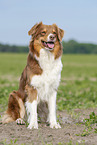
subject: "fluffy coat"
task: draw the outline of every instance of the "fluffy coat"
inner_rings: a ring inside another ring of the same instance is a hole
[[[31,39],[29,47],[29,52],[27,60],[27,64],[21,76],[19,87],[18,91],[13,91],[10,95],[9,97],[8,108],[2,120],[3,123],[6,123],[11,122],[16,120],[18,124],[22,122],[20,121],[24,118],[25,112],[25,107],[26,109],[28,118],[28,122],[29,124],[28,128],[32,129],[33,128],[38,129],[38,122],[37,116],[38,118],[37,111],[38,106],[40,106],[38,110],[39,115],[42,116],[39,114],[43,113],[47,115],[45,111],[48,106],[48,112],[47,121],[49,121],[51,129],[52,128],[61,128],[61,127],[58,122],[57,124],[56,117],[56,103],[57,91],[59,84],[61,76],[62,64],[61,60],[62,52],[62,45],[61,43],[64,32],[62,29],[58,28],[56,24],[50,25],[45,25],[40,22],[40,23],[33,26],[28,33],[28,34],[32,36]],[[42,106],[37,104],[41,103],[42,101]],[[43,105],[45,103],[48,105]],[[44,109],[41,108],[43,107]]]

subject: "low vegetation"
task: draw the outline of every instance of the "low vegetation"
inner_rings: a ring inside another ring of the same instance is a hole
[[[57,106],[59,110],[65,110],[63,109],[70,110],[77,108],[82,108],[97,107],[97,56],[95,55],[63,55],[62,60],[63,63],[62,78],[59,89],[58,90],[58,95],[57,102],[58,106]],[[2,106],[6,106],[6,101],[7,103],[9,93],[13,90],[17,90],[18,88],[19,78],[26,64],[27,54],[2,54],[1,52],[0,57],[0,101],[2,105]]]
[[[58,91],[57,104],[57,109],[61,111],[66,110],[68,111],[68,113],[72,114],[74,110],[79,109],[86,110],[84,109],[93,108],[95,109],[97,106],[97,56],[95,55],[80,55],[68,54],[70,55],[65,54],[64,56],[63,54],[62,60],[63,64],[62,77]],[[22,54],[4,53],[0,53],[0,112],[6,111],[5,110],[7,106],[9,93],[13,90],[17,90],[18,89],[19,81],[20,76],[26,64],[27,56],[27,54]],[[96,112],[91,112],[88,116],[84,118],[82,122],[76,123],[74,124],[78,125],[82,124],[84,128],[81,133],[75,134],[77,136],[84,137],[89,135],[93,133],[93,134],[97,133],[97,116]],[[72,141],[71,141],[67,143],[68,145],[73,145]],[[60,142],[59,142],[59,144],[64,144]]]

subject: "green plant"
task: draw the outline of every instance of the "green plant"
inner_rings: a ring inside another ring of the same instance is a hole
[[[81,135],[82,137],[85,136],[86,136],[92,133],[97,133],[97,128],[95,128],[95,125],[97,125],[97,116],[94,112],[90,112],[92,113],[89,115],[89,118],[85,118],[83,121],[83,123],[85,126],[85,128],[81,134],[76,134],[77,136]]]
[[[17,142],[17,139],[13,140],[11,138],[10,143],[7,143],[6,138],[4,141],[0,142],[1,143],[4,145],[19,145],[15,143]]]
[[[94,124],[97,123],[97,115],[93,112],[91,112],[90,116],[89,114],[89,119],[84,119],[84,124],[85,122],[86,127],[89,127],[87,128],[92,127],[90,126]]]

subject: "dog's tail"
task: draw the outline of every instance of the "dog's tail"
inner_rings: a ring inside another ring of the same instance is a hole
[[[17,91],[14,91],[9,95],[8,108],[3,117],[2,118],[2,122],[3,124],[15,121],[16,120],[19,118],[23,118],[25,114],[25,110],[24,103],[20,97]]]

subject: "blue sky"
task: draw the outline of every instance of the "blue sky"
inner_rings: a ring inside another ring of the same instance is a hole
[[[28,32],[31,27],[36,23],[41,21],[45,24],[51,24],[56,23],[58,26],[66,31],[63,39],[67,41],[71,39],[78,40],[76,41],[83,42],[96,43],[97,45],[97,0],[47,0],[49,1],[43,0],[0,0],[0,43],[4,43],[21,45],[27,45],[29,44],[30,36],[28,36]]]

